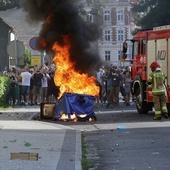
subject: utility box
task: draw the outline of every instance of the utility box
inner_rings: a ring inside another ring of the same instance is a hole
[[[57,103],[41,103],[40,110],[40,119],[53,119],[54,117],[54,112],[55,104]]]

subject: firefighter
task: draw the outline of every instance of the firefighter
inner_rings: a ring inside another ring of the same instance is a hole
[[[149,76],[148,83],[148,85],[152,85],[152,92],[154,105],[155,111],[155,115],[153,119],[156,120],[161,120],[161,115],[163,114],[166,119],[168,118],[168,113],[166,105],[166,96],[165,79],[165,75],[161,70],[160,65],[156,62],[152,62],[150,66],[152,72]]]

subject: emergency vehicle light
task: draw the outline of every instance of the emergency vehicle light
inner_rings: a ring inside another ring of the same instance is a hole
[[[170,25],[167,25],[163,26],[155,27],[154,26],[153,31],[158,31],[163,30],[170,29]]]

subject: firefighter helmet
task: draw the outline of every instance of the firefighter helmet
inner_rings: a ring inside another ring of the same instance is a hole
[[[150,68],[157,69],[155,68],[159,67],[161,66],[157,63],[159,62],[154,61],[156,62],[151,63]]]

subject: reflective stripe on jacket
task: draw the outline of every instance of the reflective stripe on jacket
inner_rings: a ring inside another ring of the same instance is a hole
[[[160,71],[156,71],[150,74],[148,82],[151,82],[152,84],[152,94],[155,95],[161,95],[165,94],[164,81],[165,83],[165,74],[162,72]]]

